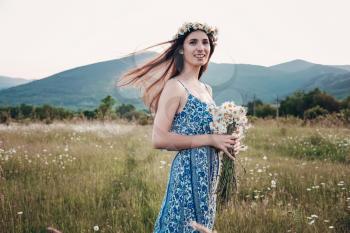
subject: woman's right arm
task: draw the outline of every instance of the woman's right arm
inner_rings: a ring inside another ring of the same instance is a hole
[[[180,100],[184,90],[180,88],[182,88],[175,79],[169,79],[166,83],[162,92],[159,99],[157,112],[155,116],[153,129],[152,138],[153,147],[157,149],[164,149],[177,151],[178,150],[198,147],[207,145],[216,147],[222,150],[226,153],[228,153],[227,148],[235,144],[234,136],[228,135],[207,134],[199,135],[181,135],[176,133],[170,132],[171,125],[173,121],[174,116],[180,104]]]
[[[182,90],[175,79],[171,79],[166,82],[159,99],[157,112],[155,116],[154,121],[152,137],[152,141],[154,148],[158,149],[177,150],[185,149],[190,148],[202,146],[210,144],[210,140],[209,135],[193,135],[195,136],[184,135],[176,134],[178,133],[169,132],[173,121],[174,116],[180,104],[180,100],[184,90]]]

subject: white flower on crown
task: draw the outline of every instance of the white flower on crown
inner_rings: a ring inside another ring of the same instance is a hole
[[[176,39],[184,35],[188,32],[198,30],[202,30],[206,32],[207,34],[211,34],[213,37],[215,43],[217,40],[218,29],[215,27],[211,27],[205,23],[195,22],[185,22],[179,29],[175,36],[174,35],[173,39]]]

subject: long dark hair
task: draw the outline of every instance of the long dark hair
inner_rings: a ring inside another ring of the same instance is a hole
[[[166,44],[170,44],[170,46],[163,52],[155,58],[147,62],[140,67],[134,68],[128,71],[119,78],[116,87],[129,86],[140,87],[144,90],[142,100],[152,113],[157,113],[158,104],[161,93],[167,80],[176,76],[181,73],[184,67],[184,61],[183,54],[179,54],[179,50],[183,48],[183,44],[187,36],[192,32],[197,30],[192,30],[177,38],[148,47],[137,52],[130,53],[126,56],[134,55],[154,47]],[[200,68],[198,79],[198,81],[206,70],[210,59],[215,49],[216,44],[214,38],[211,34],[207,34],[209,39],[210,47],[210,52],[207,63]]]

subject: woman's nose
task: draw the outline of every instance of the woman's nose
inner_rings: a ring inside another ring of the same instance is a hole
[[[204,48],[203,44],[199,43],[198,42],[197,49],[197,50],[202,51],[204,50]]]

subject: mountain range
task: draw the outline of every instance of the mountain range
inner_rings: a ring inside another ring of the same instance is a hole
[[[5,76],[0,76],[0,90],[16,86],[30,82],[31,80],[24,79],[20,78],[16,78]]]
[[[207,71],[201,76],[201,81],[212,85],[215,103],[220,104],[225,101],[232,100],[239,104],[244,104],[256,98],[268,103],[274,103],[277,99],[281,100],[298,89],[308,91],[318,87],[338,99],[342,99],[350,95],[350,65],[325,65],[313,63],[299,59],[271,66],[265,66],[246,64],[214,63],[210,61]],[[82,109],[92,109],[97,107],[102,99],[108,95],[113,96],[119,103],[129,103],[135,105],[137,109],[146,108],[140,98],[139,90],[130,88],[120,89],[115,87],[116,82],[123,72],[131,68],[138,66],[147,60],[157,55],[154,51],[117,59],[95,63],[63,71],[45,78],[25,83],[19,83],[15,86],[0,90],[0,106],[17,105],[23,103],[35,105],[47,104],[68,108],[75,110]],[[0,75],[0,89],[2,86],[2,79]]]

